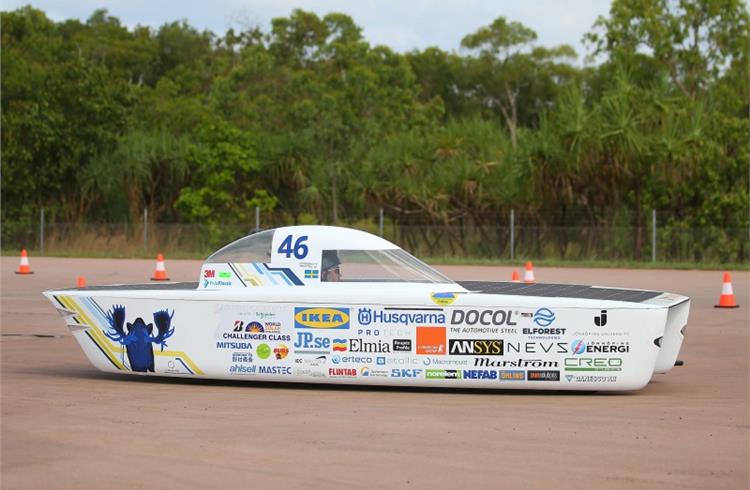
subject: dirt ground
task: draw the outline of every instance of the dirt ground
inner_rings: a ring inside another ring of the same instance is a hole
[[[683,293],[693,300],[681,358],[686,364],[657,377],[644,390],[629,394],[590,394],[502,391],[447,391],[145,378],[103,374],[91,366],[50,303],[39,294],[45,289],[73,286],[77,275],[84,275],[90,284],[145,282],[153,271],[154,261],[44,258],[30,257],[34,276],[14,276],[19,260],[4,256],[1,265],[2,488],[144,488],[496,488],[675,488],[686,489],[747,488],[750,439],[748,404],[749,272],[732,274],[740,309],[714,310],[721,288],[722,272],[582,269],[536,269],[537,281],[633,287]],[[439,267],[454,279],[508,280],[510,267]],[[167,270],[173,280],[197,280],[200,264],[196,261],[167,261]]]

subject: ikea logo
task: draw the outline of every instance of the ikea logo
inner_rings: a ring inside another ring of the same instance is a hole
[[[350,321],[349,308],[304,308],[296,307],[294,316],[295,322],[295,328],[332,329],[349,329]]]

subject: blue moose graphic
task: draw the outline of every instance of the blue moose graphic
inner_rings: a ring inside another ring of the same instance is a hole
[[[132,323],[127,323],[127,332],[125,328],[125,307],[121,305],[114,305],[112,309],[106,313],[106,317],[113,332],[104,331],[105,335],[110,339],[126,347],[127,354],[132,370],[138,372],[154,372],[154,356],[152,344],[160,345],[162,352],[167,345],[166,340],[174,334],[174,327],[171,327],[171,322],[174,315],[174,309],[171,314],[166,309],[153,313],[154,323],[146,324],[143,319],[139,317]],[[152,336],[154,324],[158,332],[156,336]]]

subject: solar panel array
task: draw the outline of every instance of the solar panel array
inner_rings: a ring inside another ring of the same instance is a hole
[[[584,285],[558,284],[545,284],[537,283],[533,284],[506,282],[466,281],[461,281],[457,283],[470,291],[488,294],[496,294],[528,296],[574,298],[587,299],[596,299],[639,303],[661,295],[663,292],[626,289],[606,288]]]

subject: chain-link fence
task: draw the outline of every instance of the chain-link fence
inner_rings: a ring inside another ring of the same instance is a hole
[[[512,219],[496,225],[478,225],[473,223],[464,225],[405,224],[383,215],[370,218],[349,219],[339,225],[352,227],[382,236],[420,257],[440,258],[533,259],[628,261],[649,261],[689,263],[723,263],[748,264],[748,228],[689,228],[673,224],[657,227],[651,225],[644,227],[561,226],[527,225]],[[266,223],[257,222],[247,226],[231,225],[214,226],[191,224],[136,223],[102,224],[62,223],[2,223],[2,250],[12,254],[23,248],[50,255],[79,255],[125,257],[149,256],[161,251],[174,258],[207,256],[227,243],[261,229],[289,224],[267,216]],[[314,220],[307,216],[297,222],[314,225]]]

